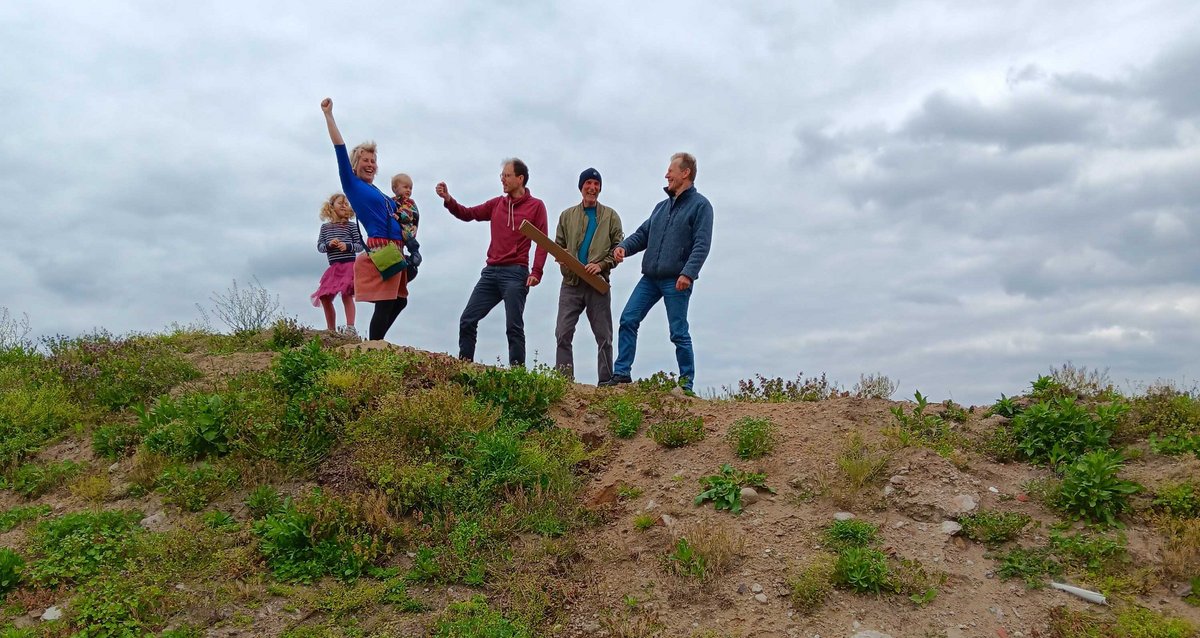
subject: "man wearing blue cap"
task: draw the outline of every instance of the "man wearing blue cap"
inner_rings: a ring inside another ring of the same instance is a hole
[[[609,272],[617,264],[611,252],[624,238],[620,217],[615,210],[599,203],[598,198],[602,185],[601,174],[594,168],[588,168],[581,173],[578,184],[582,197],[582,202],[561,212],[554,241],[571,254],[576,256],[588,272],[608,280]],[[613,324],[611,312],[611,294],[600,292],[584,282],[573,272],[564,265],[559,265],[563,275],[556,326],[556,369],[569,378],[574,379],[573,356],[573,337],[580,314],[586,311],[598,348],[598,381],[603,384],[609,383],[613,372]]]

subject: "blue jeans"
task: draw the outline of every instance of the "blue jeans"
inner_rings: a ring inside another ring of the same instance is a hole
[[[509,350],[509,364],[513,366],[525,366],[526,346],[523,321],[523,314],[529,289],[526,284],[529,273],[528,267],[521,265],[485,266],[460,318],[459,357],[465,360],[474,360],[478,324],[499,302],[504,301],[506,320],[506,332]]]
[[[653,279],[643,276],[633,290],[620,317],[618,341],[618,356],[614,366],[614,375],[631,377],[631,371],[636,352],[637,335],[640,324],[654,305],[662,298],[666,310],[671,340],[675,346],[681,384],[687,389],[692,389],[695,376],[694,355],[687,317],[687,313],[692,287],[682,291],[675,290],[677,278]]]

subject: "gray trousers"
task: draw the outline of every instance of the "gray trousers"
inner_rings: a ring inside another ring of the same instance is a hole
[[[573,348],[573,336],[581,313],[585,311],[596,340],[598,351],[597,364],[599,382],[606,382],[613,374],[613,322],[611,312],[611,294],[602,294],[582,281],[573,286],[563,284],[560,289],[559,304],[555,334],[557,343],[555,368],[569,378],[574,379]]]

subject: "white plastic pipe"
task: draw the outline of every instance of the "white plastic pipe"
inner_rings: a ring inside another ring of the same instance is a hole
[[[1051,587],[1070,593],[1090,602],[1101,604],[1106,604],[1106,597],[1100,593],[1056,582],[1050,582]]]

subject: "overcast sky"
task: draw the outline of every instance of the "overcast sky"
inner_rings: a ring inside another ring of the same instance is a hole
[[[1170,377],[1191,386],[1200,368],[1200,37],[1200,2],[843,2],[359,3],[337,7],[327,2],[8,2],[0,5],[1,198],[7,251],[0,253],[0,306],[28,315],[35,334],[156,331],[199,320],[195,304],[254,276],[306,325],[324,326],[308,298],[326,264],[315,248],[320,202],[340,186],[318,102],[330,95],[346,141],[377,140],[381,176],[407,171],[414,179],[425,262],[389,341],[457,353],[457,319],[484,263],[489,227],[451,218],[432,189],[441,180],[463,204],[499,196],[500,160],[517,155],[530,165],[530,191],[546,202],[552,229],[561,210],[578,202],[577,175],[591,165],[604,175],[603,202],[618,209],[629,233],[661,198],[670,154],[687,150],[698,157],[697,187],[715,208],[713,249],[695,287],[690,316],[697,355],[697,388],[719,389],[747,377],[827,374],[849,388],[862,373],[881,372],[901,382],[897,399],[918,389],[934,398],[978,404],[1023,391],[1031,379],[1066,361],[1107,370],[1119,386]],[[531,291],[525,315],[530,357],[553,364],[553,328],[560,276],[550,267],[546,281]],[[643,323],[634,376],[676,368],[661,305]],[[478,359],[492,363],[506,354],[502,306],[481,323]],[[639,275],[640,255],[613,272],[614,315],[618,315]],[[594,381],[594,341],[584,319],[575,338],[580,381]],[[372,308],[363,302],[358,324],[365,328]]]

